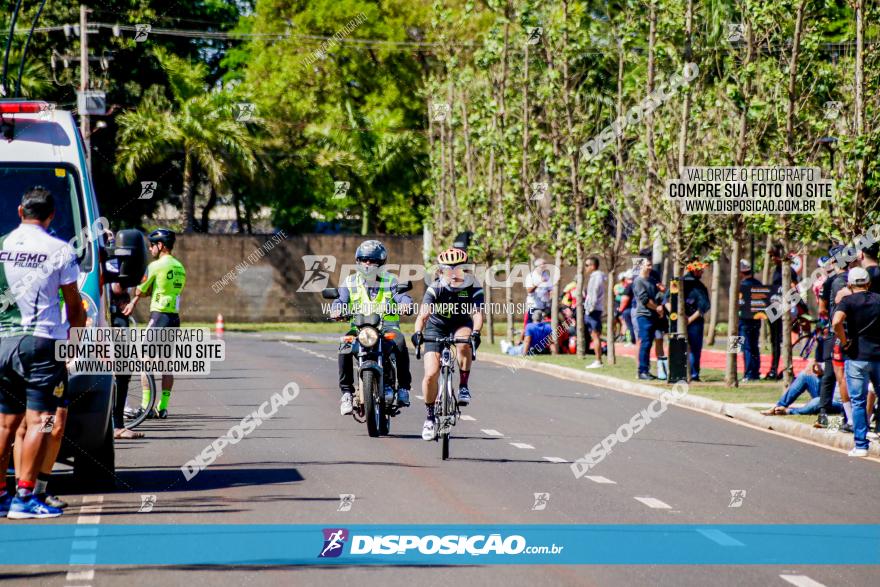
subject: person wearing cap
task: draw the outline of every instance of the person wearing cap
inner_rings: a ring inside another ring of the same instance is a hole
[[[832,326],[835,334],[846,357],[845,374],[852,407],[852,423],[854,435],[855,447],[848,455],[854,457],[867,457],[869,446],[867,404],[869,379],[875,389],[880,389],[880,294],[869,291],[871,280],[867,270],[862,267],[854,267],[848,273],[847,284],[852,293],[841,299],[835,308],[832,320]]]
[[[744,370],[743,382],[759,381],[760,377],[760,351],[759,346],[760,320],[746,317],[744,307],[739,310],[739,319],[738,336],[744,338],[743,352]],[[750,262],[743,259],[739,264],[741,282],[739,291],[741,300],[746,287],[762,287],[762,283],[754,277]]]
[[[710,296],[708,290],[701,280],[704,271],[707,265],[700,261],[694,261],[686,266],[686,272],[682,278],[682,295],[684,311],[687,319],[687,329],[689,364],[691,376],[691,381],[700,381],[700,364],[704,333],[705,316],[711,308]]]

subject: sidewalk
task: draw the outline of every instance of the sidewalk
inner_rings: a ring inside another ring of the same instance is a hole
[[[764,416],[742,404],[724,402],[697,395],[691,389],[688,394],[677,400],[677,405],[716,416],[723,416],[757,429],[773,432],[840,450],[847,451],[854,447],[852,434],[830,433],[824,429],[818,429],[806,424],[778,417]],[[659,398],[661,392],[668,391],[670,387],[662,383],[655,385],[631,381],[590,371],[577,369],[560,365],[483,351],[479,357],[504,366],[514,371],[523,368],[560,378],[606,388],[616,391],[653,398]],[[880,457],[880,443],[872,440],[869,451],[870,457]],[[717,354],[725,355],[719,351],[712,351]]]
[[[717,369],[722,371],[726,370],[727,353],[721,350],[704,348],[701,355],[700,367]],[[638,346],[627,347],[622,343],[616,343],[615,348],[616,353],[620,356],[638,358]],[[761,367],[760,371],[762,375],[766,374],[769,369],[771,362],[771,354],[761,354]],[[796,355],[793,359],[793,365],[795,374],[799,373],[805,366],[808,361]],[[744,364],[743,353],[738,353],[738,369],[741,377],[745,369]],[[652,361],[655,361],[654,353],[652,349]]]

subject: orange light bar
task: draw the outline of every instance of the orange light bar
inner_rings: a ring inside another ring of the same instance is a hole
[[[395,333],[391,332],[386,332],[388,333],[384,333],[383,338],[386,340],[394,340],[395,336],[396,336]]]
[[[355,340],[355,336],[353,335],[347,335],[342,337],[342,341],[345,342],[350,343],[354,341]]]

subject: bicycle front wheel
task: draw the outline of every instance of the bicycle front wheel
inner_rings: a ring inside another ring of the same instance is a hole
[[[447,460],[449,457],[449,451],[451,427],[451,423],[453,415],[454,403],[452,389],[452,379],[448,371],[446,372],[441,389],[442,397],[442,407],[441,411],[443,415],[441,422],[443,423],[442,428],[441,440],[442,450],[442,460]]]
[[[126,401],[125,414],[125,429],[132,429],[141,424],[153,411],[157,402],[157,395],[155,379],[152,375],[138,375],[122,376],[116,375],[117,386],[121,382],[127,386],[127,396],[135,406],[131,409]],[[117,393],[121,391],[117,387]]]

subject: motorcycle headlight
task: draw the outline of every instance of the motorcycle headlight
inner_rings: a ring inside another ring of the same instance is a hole
[[[378,331],[375,329],[370,327],[366,327],[361,329],[357,337],[358,341],[362,346],[367,347],[371,347],[375,345],[378,341],[379,337]]]

